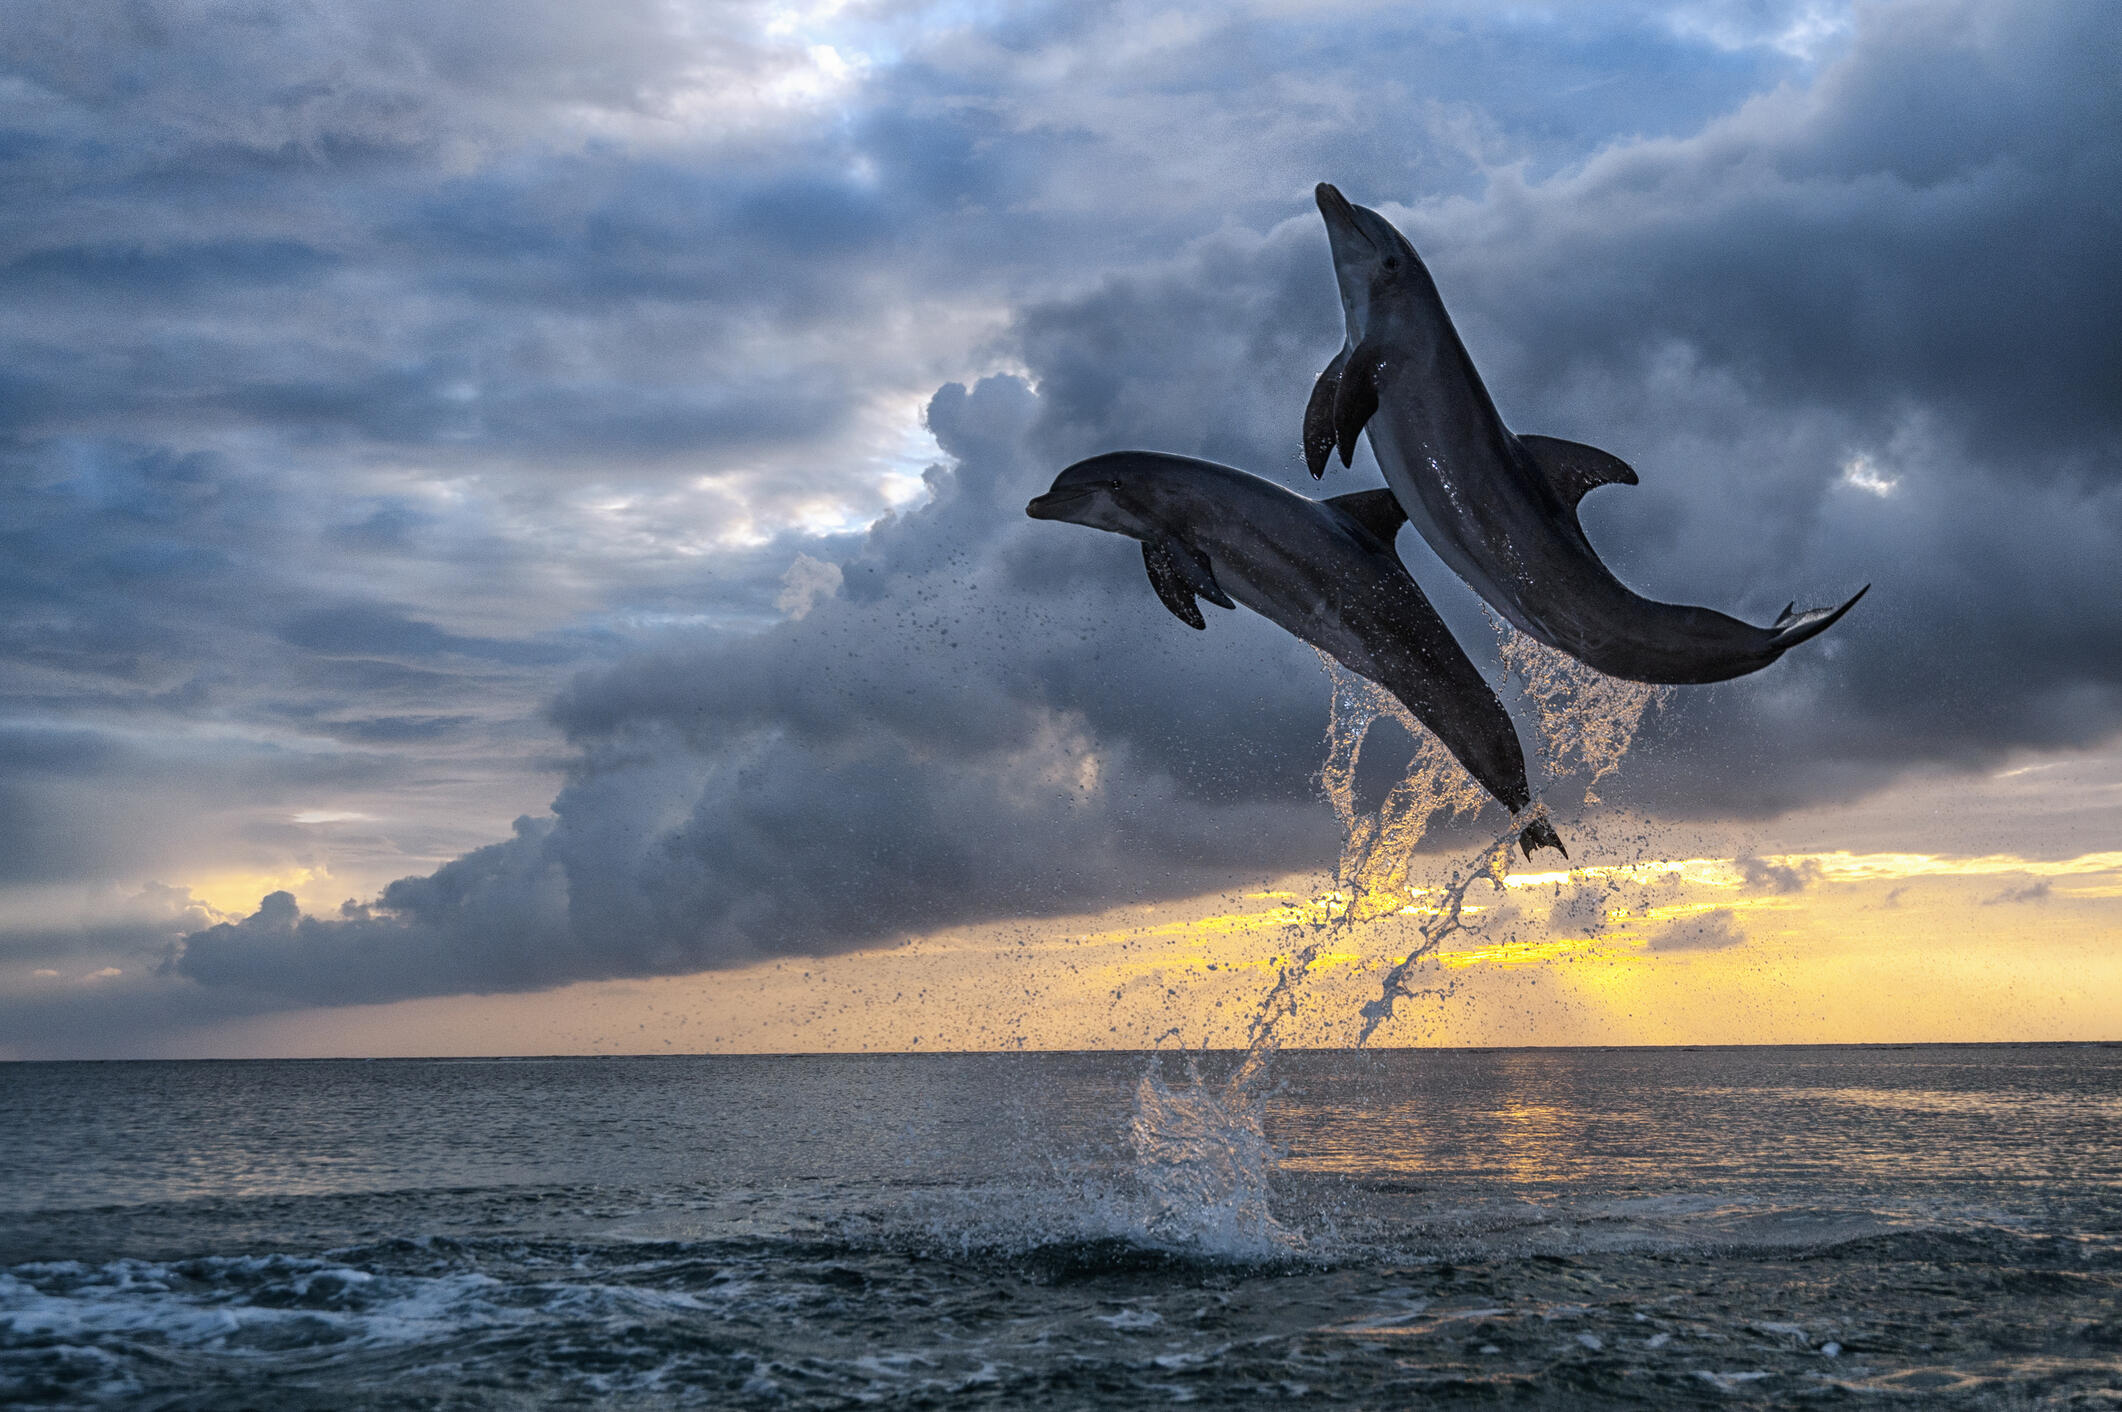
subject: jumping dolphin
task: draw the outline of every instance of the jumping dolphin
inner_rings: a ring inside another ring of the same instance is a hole
[[[1316,382],[1304,419],[1304,449],[1313,477],[1322,476],[1331,451],[1349,465],[1358,433],[1367,429],[1376,460],[1412,523],[1440,558],[1518,629],[1615,677],[1664,684],[1716,682],[1758,670],[1835,623],[1867,590],[1835,608],[1796,612],[1794,602],[1769,628],[1756,627],[1713,610],[1648,600],[1627,589],[1602,563],[1580,527],[1576,505],[1600,484],[1637,484],[1636,471],[1604,450],[1554,438],[1513,434],[1500,419],[1446,311],[1431,276],[1408,241],[1378,213],[1352,204],[1331,184],[1320,183],[1315,195],[1327,227],[1346,321],[1346,343]]]
[[[1133,451],[1104,454],[1069,466],[1026,510],[1031,517],[1077,523],[1139,539],[1152,588],[1178,619],[1199,631],[1207,626],[1196,598],[1230,609],[1239,601],[1394,694],[1515,817],[1533,802],[1513,721],[1394,553],[1393,540],[1407,518],[1390,490],[1381,489],[1314,501],[1242,470],[1181,456]],[[1548,820],[1537,816],[1521,826],[1519,841],[1528,857],[1540,845],[1566,852]]]

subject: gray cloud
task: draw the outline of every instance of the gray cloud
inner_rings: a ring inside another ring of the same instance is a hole
[[[803,36],[735,4],[701,27],[666,8],[373,4],[296,12],[91,3],[0,36],[0,162],[24,191],[0,225],[0,708],[23,766],[0,781],[0,852],[25,884],[140,878],[157,869],[324,859],[285,819],[320,795],[416,799],[453,823],[390,828],[407,873],[369,913],[194,927],[173,974],[245,1005],[519,987],[848,947],[942,925],[1184,891],[1320,861],[1333,842],[1312,791],[1325,691],[1309,651],[1242,614],[1187,635],[1150,598],[1126,543],[1021,518],[1021,502],[1070,458],[1127,444],[1215,456],[1298,485],[1296,417],[1340,334],[1309,183],[1325,176],[1396,213],[1424,251],[1510,423],[1608,446],[1645,481],[1586,502],[1592,536],[1635,587],[1756,615],[1878,584],[1849,621],[1761,677],[1680,696],[1606,797],[1670,815],[1757,815],[1877,788],[1911,765],[1984,766],[2012,749],[2088,746],[2122,727],[2122,624],[2107,566],[2122,529],[2116,108],[2111,5],[1877,5],[1814,63],[1790,50],[1794,7],[1636,6],[1539,18],[1395,7],[1325,25],[1202,8],[1180,46],[1154,44],[1137,5],[1062,6],[940,29],[898,9],[851,15],[833,42],[887,56],[822,101],[759,99],[781,79],[819,80]],[[570,772],[550,818],[432,872],[439,837],[492,836],[559,762]],[[1401,551],[1477,656],[1489,638],[1477,605],[1409,533]],[[921,506],[864,526],[909,493],[911,413],[930,393],[928,423],[946,454]],[[1324,493],[1376,483],[1366,462]]]
[[[1603,932],[1608,924],[1607,910],[1613,905],[1612,889],[1603,883],[1590,882],[1558,887],[1548,915],[1548,929],[1553,935],[1587,937]]]
[[[113,964],[138,972],[150,971],[166,961],[182,937],[213,922],[213,911],[189,895],[189,890],[151,882],[128,896],[105,898],[92,917],[69,921],[16,922],[0,930],[0,964],[12,967],[63,968],[60,973],[76,979],[85,971]]]
[[[1989,906],[2047,902],[2052,896],[2052,883],[2045,878],[2022,886],[2005,888],[1996,894],[1984,899],[1982,905]]]
[[[191,979],[317,1004],[535,986],[594,976],[692,971],[770,956],[839,950],[967,921],[1061,913],[1121,897],[1185,895],[1247,871],[1258,877],[1330,857],[1331,819],[1309,794],[1316,750],[1283,750],[1273,727],[1315,744],[1324,723],[1327,683],[1312,655],[1259,622],[1227,621],[1198,640],[1167,620],[1116,540],[1026,520],[1021,506],[1052,474],[1022,449],[1039,401],[1014,378],[939,393],[930,422],[957,465],[932,473],[933,501],[879,526],[843,568],[843,591],[762,633],[722,635],[577,680],[553,712],[584,754],[550,821],[520,820],[516,837],[384,890],[375,911],[333,919],[298,916],[291,897],[276,894],[251,918],[190,935],[176,969]]]
[[[528,664],[558,664],[574,655],[564,649],[536,644],[466,637],[444,631],[432,623],[412,619],[368,603],[345,603],[306,610],[280,626],[279,635],[285,642],[326,656],[368,658],[458,656]]]
[[[1743,944],[1748,939],[1736,923],[1734,911],[1728,909],[1715,909],[1698,915],[1669,922],[1651,934],[1645,944],[1646,951],[1664,953],[1723,950]]]
[[[1822,870],[1818,860],[1806,859],[1795,866],[1771,863],[1758,857],[1744,856],[1732,860],[1742,876],[1745,886],[1752,890],[1783,894],[1799,892],[1819,879]]]

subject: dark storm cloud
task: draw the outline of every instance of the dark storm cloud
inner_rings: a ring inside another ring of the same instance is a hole
[[[509,735],[570,664],[593,665],[550,708],[576,757],[551,819],[386,890],[372,911],[304,918],[280,898],[240,924],[194,929],[172,971],[243,1005],[527,987],[852,947],[946,925],[1182,893],[1324,860],[1331,820],[1312,795],[1326,691],[1310,651],[1243,613],[1188,634],[1150,597],[1131,544],[1021,513],[1066,460],[1126,444],[1213,456],[1306,487],[1293,432],[1312,379],[1340,341],[1324,241],[1305,194],[1323,176],[1403,219],[1514,427],[1595,441],[1637,464],[1645,484],[1587,501],[1590,532],[1633,586],[1756,616],[1879,583],[1851,619],[1758,679],[1682,694],[1606,796],[1669,813],[1756,814],[1878,787],[1912,764],[1980,765],[2013,748],[2088,745],[2122,725],[2122,629],[2108,565],[2121,532],[2112,6],[1875,6],[1819,70],[1777,47],[1803,6],[1520,14],[1393,9],[1324,23],[1214,8],[1167,32],[1132,5],[1046,7],[932,33],[893,11],[868,15],[882,60],[821,106],[758,99],[810,60],[755,9],[374,4],[310,9],[89,5],[39,13],[0,38],[0,171],[25,196],[0,211],[1,672],[16,717],[92,721],[95,740],[60,742],[3,806],[40,879],[105,875],[163,843],[120,815],[132,780],[156,782],[161,833],[324,779],[379,788],[529,748]],[[881,508],[875,412],[1006,361],[1029,375],[937,392],[928,419],[947,456],[921,508],[824,540],[795,523],[864,524]],[[207,740],[249,732],[244,769],[142,772],[152,728]],[[1400,548],[1476,657],[1491,655],[1478,606],[1409,533]],[[840,587],[793,619],[774,608],[798,552],[840,567]],[[1367,461],[1322,493],[1376,484]]]
[[[1681,697],[1664,748],[1647,752],[1633,779],[1639,798],[1676,812],[1762,812],[1864,791],[1914,760],[1980,765],[2016,746],[2083,747],[2122,725],[2122,616],[2107,567],[2122,527],[2122,355],[2109,331],[2122,313],[2122,241],[2109,191],[2122,181],[2117,158],[2118,90],[2104,79],[2117,45],[2115,12],[2103,6],[2040,5],[2010,14],[1949,6],[1897,6],[1870,13],[1848,56],[1811,85],[1763,95],[1690,139],[1619,146],[1538,187],[1503,180],[1479,202],[1440,202],[1408,218],[1514,426],[1593,441],[1634,462],[1645,484],[1588,499],[1585,519],[1624,576],[1648,592],[1771,615],[1788,598],[1824,602],[1870,579],[1875,592],[1827,641],[1759,678]]]
[[[2086,179],[2111,158],[2049,135],[2060,114],[2080,133],[2111,130],[2112,93],[2083,83],[2051,99],[2032,74],[2075,73],[2111,21],[2093,9],[2051,12],[2005,41],[1957,11],[1889,11],[1815,85],[1770,93],[1691,137],[1626,144],[1538,185],[1497,173],[1487,193],[1406,213],[1513,422],[1599,441],[1636,461],[1647,483],[1587,513],[1626,571],[1652,591],[1771,615],[1791,593],[1818,599],[1874,577],[1883,585],[1834,636],[1758,679],[1683,695],[1654,743],[1607,794],[1680,812],[1755,813],[1877,786],[1914,760],[1980,761],[2017,746],[2091,744],[2122,721],[2122,625],[2112,596],[2095,593],[2122,510],[2111,459],[2117,413],[2099,394],[2113,363],[2084,333],[2115,312],[2114,256]],[[1212,455],[1298,483],[1294,426],[1311,376],[1339,342],[1322,238],[1304,216],[1263,236],[1225,230],[1178,257],[1024,309],[1015,339],[1039,391],[1003,379],[938,394],[929,421],[956,468],[931,473],[932,504],[877,526],[843,566],[843,589],[799,620],[630,661],[564,692],[553,714],[585,754],[552,823],[387,892],[376,915],[329,922],[275,909],[192,939],[181,967],[198,979],[325,1001],[726,965],[761,956],[842,949],[959,922],[1188,892],[1221,873],[1312,865],[1327,855],[1321,809],[1309,799],[1325,693],[1306,652],[1255,621],[1223,615],[1198,639],[1163,620],[1124,541],[1021,521],[1021,500],[1068,458],[1124,444]],[[1907,125],[1872,121],[1942,73],[1980,96]],[[1410,534],[1402,549],[1480,654],[1478,616]],[[1653,950],[1715,949],[1743,940],[1726,913],[1661,932]],[[1800,875],[1742,859],[1756,888],[1800,887]],[[1983,337],[2012,362],[1985,383]],[[404,960],[359,970],[355,953]]]
[[[545,985],[589,977],[691,971],[772,956],[838,950],[962,922],[1063,912],[1123,897],[1192,893],[1241,871],[1263,876],[1330,856],[1331,822],[1308,797],[1327,684],[1312,654],[1254,620],[1226,617],[1199,638],[1167,619],[1128,544],[1025,519],[1022,505],[1052,474],[1024,445],[1039,402],[1018,380],[1000,378],[938,394],[930,422],[956,467],[932,473],[932,502],[879,525],[843,566],[843,590],[763,633],[716,636],[680,651],[637,658],[571,686],[553,712],[584,754],[550,821],[522,820],[515,838],[386,889],[373,912],[333,920],[301,916],[283,894],[248,919],[188,937],[178,969],[195,980],[321,1004]]]

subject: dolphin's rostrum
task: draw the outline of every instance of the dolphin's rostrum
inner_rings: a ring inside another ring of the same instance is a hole
[[[1151,586],[1170,612],[1195,629],[1206,627],[1197,599],[1228,608],[1244,604],[1393,693],[1515,817],[1533,804],[1520,743],[1511,719],[1391,548],[1405,515],[1390,491],[1382,489],[1315,501],[1240,470],[1173,454],[1127,451],[1097,456],[1070,466],[1026,510],[1031,517],[1075,522],[1140,540]],[[1538,814],[1520,825],[1519,842],[1528,855],[1539,845],[1566,851],[1548,820]]]
[[[1613,676],[1651,683],[1707,683],[1756,671],[1836,622],[1866,590],[1836,608],[1796,613],[1794,604],[1768,628],[1757,627],[1707,608],[1657,602],[1632,593],[1603,565],[1580,527],[1576,506],[1585,493],[1603,484],[1637,484],[1635,470],[1603,450],[1553,438],[1513,434],[1501,421],[1448,316],[1431,276],[1408,241],[1377,212],[1350,204],[1334,186],[1322,183],[1315,194],[1328,230],[1345,316],[1347,341],[1316,382],[1303,422],[1304,451],[1314,478],[1322,475],[1332,452],[1349,465],[1358,434],[1366,431],[1385,478],[1415,527],[1440,558],[1518,629]]]

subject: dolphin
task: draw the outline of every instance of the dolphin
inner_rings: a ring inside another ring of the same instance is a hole
[[[1174,616],[1199,631],[1207,626],[1197,598],[1229,610],[1242,603],[1394,694],[1515,817],[1533,803],[1519,738],[1507,712],[1394,553],[1392,543],[1406,516],[1390,490],[1380,489],[1315,501],[1233,467],[1176,455],[1126,450],[1080,461],[1060,472],[1051,489],[1028,503],[1029,517],[1077,523],[1139,539],[1151,587]],[[1549,821],[1538,815],[1520,826],[1519,841],[1528,857],[1540,845],[1567,853]]]
[[[1353,205],[1332,185],[1321,182],[1315,195],[1327,227],[1346,322],[1346,342],[1314,386],[1304,419],[1304,450],[1313,478],[1322,476],[1332,451],[1349,465],[1358,434],[1366,430],[1388,484],[1415,526],[1439,557],[1515,627],[1609,675],[1648,683],[1683,684],[1723,681],[1758,670],[1837,622],[1870,586],[1838,607],[1798,612],[1794,602],[1768,627],[1757,627],[1711,609],[1652,601],[1629,590],[1603,565],[1580,526],[1576,507],[1586,493],[1604,484],[1638,484],[1636,471],[1602,449],[1549,437],[1513,434],[1502,422],[1451,322],[1430,274],[1409,242],[1377,212]]]

